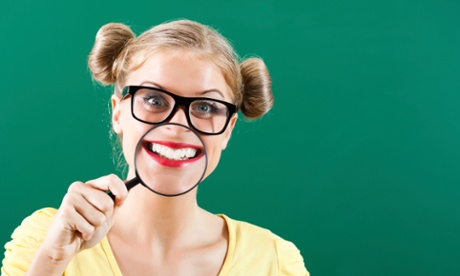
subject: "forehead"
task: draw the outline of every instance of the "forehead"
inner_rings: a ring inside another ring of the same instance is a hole
[[[182,96],[194,96],[198,95],[204,91],[213,90],[218,90],[222,92],[225,100],[232,100],[230,90],[220,69],[212,62],[200,57],[199,55],[182,51],[161,51],[153,54],[148,58],[137,68],[130,73],[126,81],[126,85],[141,85],[146,82],[158,84],[162,88]]]

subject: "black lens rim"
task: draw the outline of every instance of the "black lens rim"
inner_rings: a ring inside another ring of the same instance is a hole
[[[159,124],[154,126],[147,131],[139,140],[136,146],[136,150],[134,154],[134,161],[135,173],[136,177],[139,181],[140,184],[156,194],[167,197],[174,197],[182,195],[187,193],[191,191],[197,187],[202,181],[206,173],[208,165],[208,156],[205,144],[201,137],[191,128],[182,124],[176,123],[165,123]],[[200,177],[197,183],[193,186],[187,190],[180,193],[174,194],[168,194],[157,191],[148,186],[143,180],[140,176],[137,167],[137,155],[139,147],[141,147],[144,139],[146,135],[155,129],[159,127],[165,126],[167,125],[174,125],[186,128],[193,132],[198,138],[203,146],[203,150],[205,159],[205,166],[203,172]]]

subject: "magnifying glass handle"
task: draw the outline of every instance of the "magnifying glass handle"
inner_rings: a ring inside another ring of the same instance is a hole
[[[128,191],[135,186],[141,182],[137,176],[132,179],[125,182],[126,187]],[[112,200],[115,200],[115,195],[109,190],[110,191],[106,191],[106,194],[112,198]]]

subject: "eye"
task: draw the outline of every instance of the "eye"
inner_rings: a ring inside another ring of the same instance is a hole
[[[141,105],[144,110],[151,112],[161,112],[166,111],[169,109],[171,100],[168,95],[163,93],[159,91],[155,91],[146,89],[143,89],[136,94],[137,102],[139,103],[139,107],[141,107]]]
[[[204,113],[212,113],[216,111],[217,109],[217,108],[213,103],[209,102],[200,102],[202,103],[198,104],[196,108],[199,112]]]
[[[168,103],[167,102],[164,98],[159,95],[154,95],[150,96],[145,96],[143,99],[145,104],[147,104],[154,107],[159,107],[163,106]]]
[[[210,100],[199,100],[192,103],[191,110],[192,115],[193,115],[199,118],[210,118],[216,116],[226,115],[227,114],[227,110],[226,106],[218,102],[217,102]]]

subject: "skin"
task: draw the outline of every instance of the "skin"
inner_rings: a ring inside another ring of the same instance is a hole
[[[27,275],[61,275],[70,261],[79,251],[96,245],[107,235],[110,244],[123,275],[217,275],[224,261],[228,243],[228,231],[223,219],[199,207],[196,198],[196,189],[184,195],[173,198],[160,196],[139,185],[134,188],[128,193],[123,181],[113,174],[84,183],[79,181],[72,184],[64,198],[57,214],[50,227],[47,237],[37,253]],[[161,51],[148,58],[140,68],[130,73],[126,81],[126,85],[138,85],[155,86],[185,97],[203,96],[232,102],[232,95],[219,69],[212,63],[200,58],[193,53],[181,51]],[[133,157],[137,141],[152,126],[139,122],[132,117],[129,99],[121,100],[118,95],[112,95],[112,120],[114,131],[123,137],[123,151],[129,166],[128,179],[134,177]],[[205,176],[209,175],[218,164],[222,151],[226,148],[236,121],[236,114],[231,120],[225,132],[220,135],[200,135],[208,151],[208,165]],[[180,108],[170,121],[187,126],[185,113]],[[116,197],[115,203],[104,193],[109,189]],[[182,130],[171,128],[171,133],[180,136]]]

